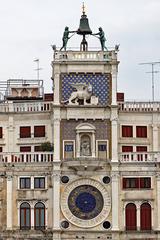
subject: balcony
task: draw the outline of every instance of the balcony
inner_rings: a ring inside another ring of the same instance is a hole
[[[32,153],[30,152],[26,152],[24,153],[0,153],[0,163],[40,163],[53,162],[53,152],[36,152]]]
[[[87,172],[88,175],[89,170],[93,175],[93,171],[96,171],[105,169],[108,164],[110,164],[110,160],[105,158],[101,159],[103,158],[86,157],[77,157],[79,158],[66,159],[62,161],[62,166],[67,167],[69,169],[70,169],[74,170],[77,174],[82,175],[84,176]]]
[[[15,113],[22,112],[44,112],[51,111],[52,102],[41,102],[43,101],[39,102],[35,101],[36,102],[18,102],[14,103],[12,102],[4,103],[0,104],[0,112],[7,112],[5,113],[12,112],[17,112]]]
[[[160,163],[160,152],[126,152],[124,153],[119,153],[119,161],[122,163],[140,163],[138,162],[147,163],[145,162],[150,163]]]
[[[40,163],[53,162],[53,152],[32,152],[16,153],[12,152],[14,153],[0,153],[0,163]],[[78,170],[86,170],[91,169],[98,170],[102,169],[111,162],[110,161],[109,159],[91,158],[93,159],[85,158],[72,158],[74,159],[70,159],[62,160],[62,164],[65,166]],[[124,153],[119,153],[119,161],[122,163],[160,163],[160,152],[128,152]]]
[[[119,103],[119,111],[122,112],[160,112],[160,102],[123,102]]]

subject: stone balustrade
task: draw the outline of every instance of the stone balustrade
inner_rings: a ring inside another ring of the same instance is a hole
[[[23,152],[25,153],[20,152],[18,153],[0,153],[0,163],[38,163],[49,162],[53,162],[53,152],[33,152],[35,153],[27,152]],[[122,163],[133,163],[137,162],[148,163],[153,163],[160,162],[160,152],[128,152],[124,153],[119,153],[119,161]],[[79,158],[80,159],[67,159],[64,161],[63,159],[64,164],[65,162],[67,163],[72,162],[73,165],[73,166],[76,165],[80,162],[83,166],[84,162],[88,161],[89,165],[91,165],[94,163],[93,162],[97,164],[95,165],[99,165],[100,163],[109,162],[109,160],[101,159],[92,159],[92,161],[91,163],[91,159],[83,159]],[[75,163],[74,165],[73,163],[74,161]]]
[[[151,163],[160,162],[160,152],[127,152],[123,153],[120,153],[119,156],[119,161],[123,163],[123,162],[127,163],[126,162],[130,163],[139,162],[144,162]]]
[[[160,111],[160,102],[122,102],[120,103],[119,104],[119,111],[126,112],[153,112]]]
[[[7,103],[0,103],[0,112],[9,112],[9,104]]]
[[[34,101],[36,102],[27,102],[21,103],[23,102],[18,102],[12,103],[14,102],[2,103],[0,105],[0,112],[43,112],[50,111],[51,109],[52,102],[40,102]]]
[[[81,51],[55,51],[54,57],[54,61],[88,61],[107,61],[116,60],[117,58],[117,56],[115,50],[111,50],[113,51],[105,51],[107,52],[99,51],[85,51],[87,52]]]
[[[48,162],[52,162],[53,160],[53,153],[49,152],[38,152],[30,153],[32,152],[28,152],[24,153],[0,153],[0,163],[35,163]]]

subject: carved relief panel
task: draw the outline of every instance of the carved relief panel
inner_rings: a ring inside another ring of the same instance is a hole
[[[61,103],[80,105],[92,104],[93,105],[105,105],[110,104],[111,94],[111,75],[109,74],[95,73],[71,73],[67,74],[61,74]]]

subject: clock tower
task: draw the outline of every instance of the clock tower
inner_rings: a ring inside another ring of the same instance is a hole
[[[60,51],[54,47],[54,52],[52,64],[53,71],[52,76],[54,91],[53,118],[54,134],[54,153],[53,176],[53,239],[95,239],[99,238],[108,239],[116,239],[116,234],[119,225],[118,220],[118,204],[119,184],[117,146],[117,103],[116,99],[117,91],[117,72],[118,68],[117,53],[117,49],[107,50],[105,43],[106,40],[102,28],[100,28],[98,33],[93,34],[89,26],[88,18],[83,7],[83,13],[80,21],[80,25],[77,31],[70,31],[66,26],[63,38],[63,45]],[[67,50],[67,44],[70,34],[77,34],[82,35],[82,40],[79,51],[71,50]],[[86,40],[86,34],[93,38],[97,35],[100,41],[100,49],[96,51],[89,48],[88,44]]]

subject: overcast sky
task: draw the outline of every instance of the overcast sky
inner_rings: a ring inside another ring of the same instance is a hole
[[[33,79],[36,78],[36,63],[32,61],[36,58],[40,58],[40,64],[43,69],[40,73],[40,78],[44,80],[45,90],[51,92],[51,68],[50,64],[52,59],[52,53],[51,44],[56,44],[59,48],[62,43],[62,37],[65,26],[69,26],[70,30],[76,30],[79,25],[79,21],[81,14],[82,1],[78,0],[0,0],[0,80],[2,81],[13,78]],[[93,32],[97,32],[100,25],[105,32],[107,40],[106,45],[111,48],[116,44],[120,44],[119,61],[118,90],[125,93],[126,99],[142,99],[151,100],[151,74],[146,74],[151,70],[151,66],[142,66],[138,64],[142,62],[160,61],[160,0],[85,0],[86,10],[90,26]],[[155,99],[160,99],[160,72],[155,75]],[[68,47],[78,47],[81,39],[76,36],[70,40]],[[89,36],[88,40],[92,47],[100,47],[98,39]],[[155,70],[160,71],[160,65],[156,65]]]

